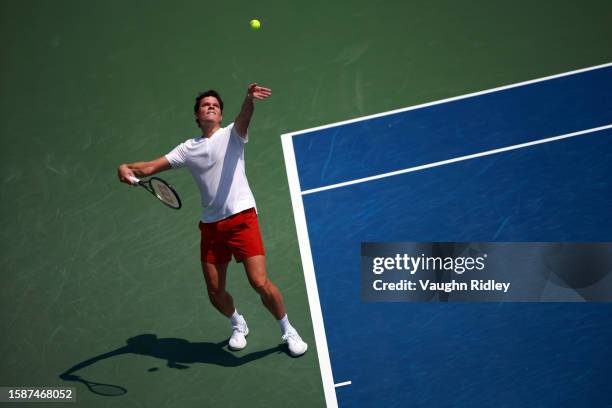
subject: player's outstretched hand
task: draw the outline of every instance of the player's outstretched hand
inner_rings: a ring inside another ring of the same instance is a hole
[[[134,173],[124,164],[123,164],[119,166],[118,171],[118,177],[120,182],[128,184],[134,186],[134,182],[132,180],[131,182],[131,177],[134,177]]]
[[[271,89],[259,86],[255,83],[249,85],[248,90],[248,96],[255,99],[259,100],[263,100],[270,96],[271,96],[272,92]]]

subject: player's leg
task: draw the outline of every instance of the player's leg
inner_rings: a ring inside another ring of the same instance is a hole
[[[199,225],[201,232],[201,261],[209,298],[214,307],[230,319],[232,330],[232,334],[228,343],[230,349],[239,350],[247,346],[246,337],[249,331],[245,319],[236,310],[232,296],[227,292],[226,287],[227,268],[228,264],[231,259],[231,254],[230,250],[223,242],[219,223],[212,223],[208,224],[200,223]]]
[[[282,295],[278,289],[268,278],[265,263],[265,255],[256,255],[244,259],[243,262],[248,279],[251,285],[260,296],[262,302],[269,311],[279,322],[281,329],[283,341],[288,345],[289,351],[292,356],[296,357],[305,353],[308,346],[301,338],[296,329],[291,326],[286,313]]]
[[[232,296],[226,290],[227,263],[218,264],[207,262],[202,262],[202,265],[209,298],[214,307],[230,319],[232,327],[232,334],[228,342],[229,348],[233,350],[240,350],[245,348],[247,344],[246,337],[249,333],[249,329],[243,316],[239,314],[235,308]]]
[[[281,294],[277,287],[268,279],[266,271],[265,260],[265,255],[256,255],[243,260],[246,273],[250,284],[259,295],[264,305],[277,320],[282,319],[286,314],[283,299]]]
[[[226,291],[226,287],[227,263],[217,263],[202,262],[202,267],[207,289],[208,296],[213,306],[220,312],[229,318],[234,313],[235,308],[232,296]]]
[[[232,217],[232,224],[228,238],[225,242],[231,249],[238,262],[243,262],[248,279],[251,285],[258,293],[264,305],[279,322],[284,342],[288,344],[291,355],[296,356],[302,355],[307,349],[307,345],[300,337],[297,332],[291,325],[286,314],[283,299],[278,289],[268,278],[265,263],[265,252],[256,212],[254,208],[242,212]]]
[[[263,304],[278,321],[286,315],[283,299],[278,289],[267,277],[265,261],[265,251],[260,231],[257,213],[254,208],[239,213],[232,217],[232,226],[226,243],[231,249],[235,257],[238,262],[243,262],[249,282],[260,296]]]

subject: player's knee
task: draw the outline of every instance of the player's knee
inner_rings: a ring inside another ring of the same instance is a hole
[[[219,299],[224,296],[225,290],[217,287],[208,287],[207,289],[208,295],[211,300],[215,300]]]
[[[260,279],[262,280],[253,281],[252,280],[251,285],[256,292],[260,294],[265,294],[269,292],[270,290],[271,282],[267,279]]]

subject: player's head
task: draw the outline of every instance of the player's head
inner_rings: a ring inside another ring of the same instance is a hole
[[[142,334],[137,336],[129,338],[127,341],[128,346],[135,352],[145,353],[149,350],[153,348],[157,341],[157,336],[153,334]]]
[[[223,107],[223,102],[219,93],[212,89],[201,93],[196,98],[194,109],[195,120],[199,127],[200,125],[200,121],[213,121],[221,123]]]

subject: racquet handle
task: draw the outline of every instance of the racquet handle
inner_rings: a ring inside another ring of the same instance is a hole
[[[135,185],[139,183],[141,181],[137,178],[132,176],[129,177],[130,181]]]

